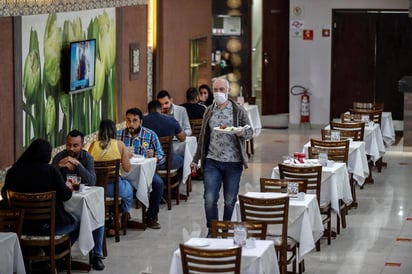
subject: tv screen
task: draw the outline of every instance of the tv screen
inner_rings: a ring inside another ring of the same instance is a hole
[[[96,39],[91,39],[87,40],[71,42],[69,47],[70,55],[69,69],[70,73],[68,91],[71,93],[75,93],[87,90],[93,88],[95,84],[95,69],[96,47]]]

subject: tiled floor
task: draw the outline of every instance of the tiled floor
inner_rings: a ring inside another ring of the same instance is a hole
[[[390,146],[383,159],[388,163],[388,168],[379,173],[374,169],[375,184],[367,185],[361,190],[357,189],[358,208],[350,211],[347,220],[348,225],[329,246],[322,240],[321,252],[313,251],[305,257],[306,274],[352,273],[373,274],[380,273],[412,273],[412,198],[412,153],[403,153],[402,142],[396,146]],[[113,238],[108,239],[108,249],[109,255],[105,260],[106,269],[99,273],[119,273],[130,274],[149,273],[164,274],[168,273],[173,252],[188,234],[206,236],[202,196],[203,186],[201,181],[193,181],[193,190],[188,201],[182,201],[180,205],[174,205],[170,212],[163,204],[158,218],[163,228],[159,230],[134,231],[129,229],[127,236],[122,236],[120,242],[115,243]],[[258,191],[258,177],[269,177],[274,166],[289,152],[300,151],[310,137],[319,138],[321,129],[295,128],[296,129],[278,130],[265,129],[255,140],[255,155],[251,156],[249,168],[243,172],[240,193],[251,190]],[[132,210],[132,217],[140,218],[141,212]],[[336,220],[331,223],[336,226]]]

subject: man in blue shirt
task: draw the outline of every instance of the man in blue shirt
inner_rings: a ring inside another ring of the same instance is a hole
[[[179,141],[184,142],[186,138],[186,133],[182,129],[178,122],[174,117],[165,115],[161,113],[161,105],[156,99],[148,103],[148,110],[149,114],[143,117],[143,125],[147,128],[151,129],[156,133],[158,137],[175,136]],[[172,155],[172,160],[171,169],[177,169],[183,167],[183,156],[173,152]],[[166,167],[159,166],[160,169],[164,169]]]
[[[131,108],[126,111],[126,128],[122,129],[117,132],[117,139],[123,141],[126,146],[134,146],[134,153],[150,158],[152,157],[156,157],[158,166],[165,164],[166,159],[160,144],[158,137],[155,132],[142,126],[142,121],[143,115],[140,109],[136,108]],[[149,200],[149,207],[147,210],[147,217],[145,222],[148,227],[154,229],[160,229],[161,227],[158,221],[159,206],[162,198],[164,186],[162,178],[157,174],[155,173],[152,183],[152,189]]]

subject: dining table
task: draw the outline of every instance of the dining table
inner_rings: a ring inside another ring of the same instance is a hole
[[[262,127],[262,125],[259,110],[257,105],[254,105],[246,103],[243,106],[247,112],[250,123],[250,126],[253,128],[254,132],[253,137],[255,137],[259,135],[261,131]]]
[[[278,262],[274,246],[274,242],[270,240],[255,240],[255,246],[250,248],[243,246],[242,248],[241,263],[241,274],[279,274]],[[225,249],[234,247],[233,239],[213,238],[191,238],[184,244],[194,247],[208,249]],[[169,274],[183,274],[180,252],[178,247],[173,254],[169,272]]]
[[[104,190],[104,188],[97,186],[85,186],[83,191],[74,191],[71,198],[67,201],[64,202],[64,207],[66,211],[75,215],[80,221],[80,228],[78,242],[81,253],[85,256],[93,249],[94,243],[92,231],[99,227],[104,226],[105,220]]]
[[[185,142],[181,142],[177,140],[173,140],[173,151],[183,157],[182,183],[185,185],[191,174],[191,169],[190,165],[196,152],[197,146],[197,138],[194,136],[186,136]]]
[[[375,124],[371,125],[367,124],[365,127],[364,137],[366,154],[370,156],[371,160],[374,162],[378,161],[385,153],[386,149],[384,143],[381,129],[380,125],[375,123]]]
[[[330,165],[322,167],[322,173],[321,178],[322,182],[321,187],[321,195],[320,199],[327,202],[330,201],[332,210],[338,215],[340,215],[340,205],[339,200],[342,199],[349,206],[353,201],[350,185],[347,167],[345,163],[337,163],[337,162]],[[272,171],[271,178],[280,178],[278,166],[275,166]],[[310,163],[292,164],[296,167],[310,165],[314,165],[311,161]]]
[[[154,158],[137,157],[139,156],[135,155],[130,159],[131,169],[126,173],[121,167],[120,173],[122,177],[130,182],[136,190],[136,197],[144,206],[149,207],[149,195],[152,189],[152,185],[153,177],[155,173],[157,164],[157,159],[153,157]]]
[[[0,274],[10,274],[14,273],[19,274],[26,274],[25,267],[23,257],[19,241],[17,234],[13,232],[0,232]]]
[[[349,146],[348,164],[347,168],[349,173],[353,174],[353,177],[359,186],[363,186],[367,177],[369,176],[369,171],[368,162],[365,149],[365,141],[350,141]],[[310,141],[303,146],[303,151],[308,159],[308,147],[310,147]]]
[[[382,112],[381,123],[381,129],[383,140],[386,146],[388,146],[392,145],[395,141],[395,133],[393,121],[391,112]]]
[[[300,262],[303,259],[305,255],[315,248],[315,243],[323,234],[324,228],[316,195],[312,194],[305,194],[302,200],[295,198],[289,198],[288,225],[288,236],[291,237],[299,242],[298,256]],[[243,195],[250,197],[259,198],[277,198],[286,196],[287,194],[283,193],[267,192],[248,192]],[[241,216],[239,201],[237,201],[232,216],[232,221],[242,221]],[[275,234],[279,231],[271,231],[271,227],[269,224],[267,231],[271,234]]]

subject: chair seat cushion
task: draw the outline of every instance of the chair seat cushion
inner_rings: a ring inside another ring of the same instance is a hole
[[[50,236],[46,236],[28,235],[22,235],[21,238],[22,241],[26,240],[29,241],[35,241],[33,240],[42,241],[49,240],[50,238]],[[57,240],[67,236],[67,234],[64,234],[60,235],[55,235],[55,239]]]
[[[267,239],[275,241],[274,242],[275,246],[281,246],[282,244],[282,236],[280,235],[273,235],[267,234]],[[290,249],[297,245],[299,243],[296,240],[288,236],[287,239],[287,245],[288,249]]]

